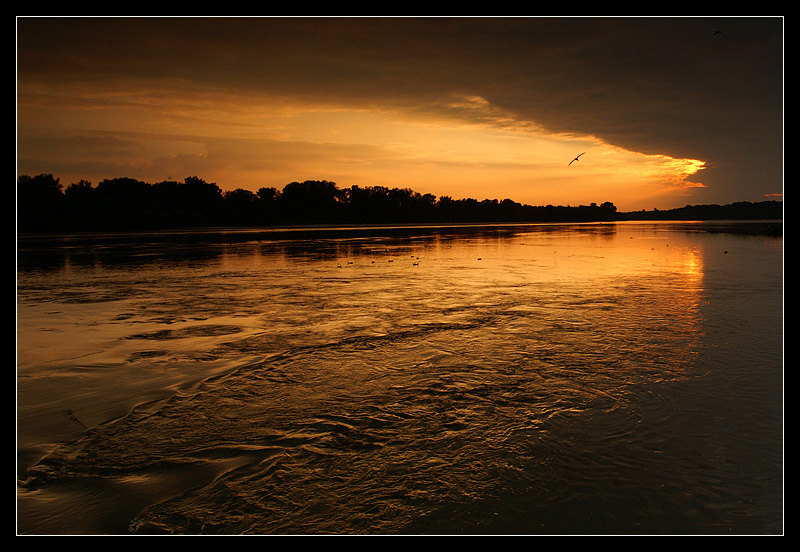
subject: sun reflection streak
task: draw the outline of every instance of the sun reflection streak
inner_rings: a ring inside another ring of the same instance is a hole
[[[690,250],[685,253],[685,255],[682,266],[682,272],[687,276],[687,280],[693,283],[701,283],[703,276],[703,264],[701,256],[695,250]]]

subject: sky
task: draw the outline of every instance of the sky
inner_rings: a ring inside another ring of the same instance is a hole
[[[152,183],[196,176],[225,190],[282,187],[293,181],[329,180],[341,188],[375,186],[406,188],[440,197],[511,200],[531,205],[582,205],[611,201],[620,211],[783,199],[783,17],[525,17],[284,17],[16,18],[17,175],[53,174],[64,185],[128,176]]]

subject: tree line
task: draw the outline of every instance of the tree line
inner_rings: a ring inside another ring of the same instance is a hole
[[[528,206],[508,199],[498,200],[455,199],[419,193],[407,188],[389,188],[380,186],[339,188],[334,182],[315,180],[288,183],[282,190],[265,186],[254,192],[242,189],[223,191],[215,184],[194,176],[178,181],[168,180],[151,184],[134,178],[104,179],[95,186],[84,180],[64,186],[50,173],[34,176],[19,176],[17,182],[17,230],[21,232],[72,231],[120,231],[188,228],[222,226],[270,226],[336,224],[447,223],[587,222],[621,220],[621,216],[612,202],[577,206]]]
[[[636,211],[624,213],[626,220],[702,220],[706,221],[715,220],[778,220],[783,218],[783,201],[773,201],[757,202],[736,202],[725,205],[708,204],[704,205],[687,205],[683,207],[668,210]]]

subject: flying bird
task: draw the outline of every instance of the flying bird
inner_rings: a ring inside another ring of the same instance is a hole
[[[580,156],[584,155],[585,151],[577,156],[572,160],[570,162],[568,165],[568,166],[572,164],[573,162],[578,161]]]

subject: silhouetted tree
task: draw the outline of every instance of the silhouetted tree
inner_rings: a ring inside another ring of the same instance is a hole
[[[260,224],[267,225],[273,225],[278,223],[278,203],[281,194],[275,187],[261,187],[256,193],[258,199],[259,219]]]
[[[192,207],[202,207],[206,209],[212,209],[219,206],[223,196],[223,192],[216,183],[209,183],[195,176],[185,178],[184,183],[186,193],[185,198],[186,203]]]
[[[457,218],[456,214],[456,205],[453,199],[449,196],[440,196],[436,204],[437,215],[441,222],[455,222]]]
[[[63,218],[65,228],[74,230],[87,231],[94,230],[95,226],[93,222],[98,212],[98,207],[96,197],[96,192],[91,183],[85,180],[81,180],[76,183],[70,183],[64,191],[64,209]]]
[[[223,192],[225,224],[244,226],[250,226],[260,223],[259,197],[254,192],[240,188],[235,190]]]
[[[60,181],[51,174],[41,174],[33,177],[27,176],[19,176],[17,180],[17,226],[20,231],[50,231],[59,229],[63,221],[63,208],[64,198]]]
[[[310,180],[302,182],[293,182],[286,185],[281,193],[279,203],[281,211],[281,216],[302,224],[325,223],[330,223],[338,221],[341,213],[341,207],[339,190],[334,183],[327,181],[314,181]]]
[[[80,201],[92,196],[94,192],[91,182],[85,180],[81,180],[76,183],[72,183],[63,191],[66,198]]]
[[[170,181],[157,182],[153,187],[154,191],[153,195],[154,225],[165,228],[178,227],[205,226],[217,223],[222,200],[222,192],[216,184],[206,182],[196,177],[187,177],[184,182]]]
[[[153,227],[152,207],[155,194],[152,186],[144,181],[126,177],[105,179],[98,183],[95,194],[98,206],[97,223],[108,229],[117,230],[131,230]]]

